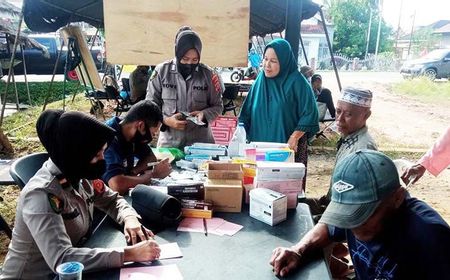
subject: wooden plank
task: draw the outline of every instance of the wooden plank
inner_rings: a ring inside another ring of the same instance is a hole
[[[81,83],[81,75],[83,75],[88,86],[90,86],[89,77],[95,89],[100,91],[104,91],[104,88],[98,72],[87,43],[86,37],[78,26],[68,26],[61,29],[61,33],[63,36],[66,47],[68,42],[68,37],[74,37],[77,41],[82,59],[85,66],[79,65],[82,67],[76,69],[77,74]]]
[[[247,57],[249,37],[249,22],[250,0],[172,0],[168,1],[152,0],[143,1],[135,0],[109,0],[104,2],[105,35],[107,43],[107,58],[109,63],[141,65],[155,65],[174,57],[174,38],[180,26],[189,25],[200,35],[203,47],[200,61],[212,67],[217,66],[229,67],[234,66],[247,66]]]

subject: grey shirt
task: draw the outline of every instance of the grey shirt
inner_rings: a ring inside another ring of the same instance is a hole
[[[90,230],[94,206],[105,212],[121,225],[128,216],[140,217],[121,196],[107,187],[99,180],[93,181],[81,180],[77,190],[69,184],[65,184],[56,177],[61,173],[55,164],[49,159],[24,188],[19,197],[13,234],[5,261],[0,279],[45,279],[52,278],[59,264],[69,261],[77,261],[82,263],[87,271],[98,270],[122,266],[124,261],[124,253],[123,248],[109,249],[96,248],[96,249],[77,247],[82,244]]]
[[[212,123],[223,111],[222,94],[224,90],[224,86],[220,76],[212,68],[200,63],[199,65],[189,77],[185,80],[177,70],[176,59],[172,59],[156,66],[148,84],[146,99],[153,101],[161,107],[164,117],[170,117],[179,112],[184,112],[203,111],[206,123]],[[185,130],[177,130],[170,128],[160,133],[158,141],[158,147],[172,147],[183,148],[196,142],[214,143],[214,139],[211,130],[208,126],[197,126],[189,120]]]
[[[351,154],[359,150],[365,149],[374,150],[378,150],[377,146],[371,135],[369,134],[367,125],[357,131],[341,139],[341,144],[337,152],[336,157],[336,164],[338,164],[342,159]]]

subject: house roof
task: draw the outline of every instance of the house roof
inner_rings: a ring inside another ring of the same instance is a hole
[[[323,25],[319,24],[315,24],[317,25],[301,25],[301,33],[304,34],[324,34],[324,30]]]
[[[418,26],[416,27],[414,32],[418,32],[417,31],[422,29],[429,28],[434,31],[432,32],[435,33],[449,33],[450,31],[444,31],[446,30],[450,30],[450,20],[439,20],[437,21],[432,23],[428,25],[422,26]],[[405,33],[400,36],[399,40],[409,40],[411,35],[410,34],[412,33],[409,32],[407,33]]]
[[[439,34],[446,33],[450,33],[450,23],[447,24],[434,31],[433,33],[441,33]]]
[[[431,27],[434,30],[439,29],[444,26],[450,24],[450,20],[439,20],[435,22],[427,26],[427,27]]]

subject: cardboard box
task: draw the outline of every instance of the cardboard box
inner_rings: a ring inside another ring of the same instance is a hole
[[[235,129],[234,128],[224,127],[211,127],[212,133],[216,144],[228,145],[231,139]]]
[[[286,195],[267,189],[262,188],[257,188],[250,191],[250,216],[272,226],[277,224],[285,220],[287,216],[287,199]]]
[[[226,163],[209,163],[208,166],[208,179],[216,179],[237,180],[242,180],[243,176],[242,164]]]
[[[204,187],[203,183],[181,184],[173,183],[171,183],[167,185],[167,194],[172,196],[178,199],[188,199],[203,200],[204,198]]]
[[[196,209],[182,208],[182,215],[183,217],[194,218],[204,218],[211,219],[213,214],[213,210]]]
[[[267,181],[274,180],[299,179],[303,179],[305,172],[305,168],[304,164],[300,163],[278,162],[271,162],[264,161],[260,162],[257,162],[257,167],[256,176],[259,180],[263,180]]]
[[[303,184],[302,180],[294,180],[272,181],[263,181],[256,179],[254,182],[254,188],[264,188],[272,190],[287,195],[287,209],[296,209],[298,202],[298,196],[303,193],[302,184]]]
[[[237,117],[230,117],[220,116],[215,120],[210,124],[210,125],[214,139],[216,144],[221,144],[228,145],[232,137],[237,126],[238,120],[237,122]]]
[[[213,207],[215,212],[241,212],[243,191],[242,184],[242,180],[234,180],[208,179],[205,185],[205,200],[213,202]]]

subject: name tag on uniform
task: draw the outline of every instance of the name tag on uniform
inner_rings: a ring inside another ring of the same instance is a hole
[[[206,91],[208,90],[208,86],[206,85],[200,86],[202,85],[194,85],[193,88],[195,90],[202,91]]]
[[[162,86],[164,88],[176,89],[177,88],[176,84],[163,83]]]

